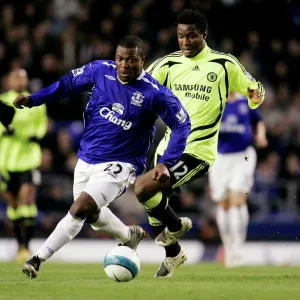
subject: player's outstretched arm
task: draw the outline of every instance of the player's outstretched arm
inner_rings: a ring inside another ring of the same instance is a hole
[[[228,69],[229,77],[229,90],[238,92],[244,96],[248,96],[248,104],[251,109],[255,109],[259,107],[263,103],[264,99],[265,91],[263,86],[260,82],[255,80],[251,75],[238,61],[234,56],[230,55],[232,59],[230,63],[226,64]]]
[[[259,121],[256,125],[255,142],[257,147],[260,148],[264,148],[268,146],[268,141],[266,135],[266,129],[265,125],[263,121]]]
[[[27,97],[23,96],[17,97],[14,102],[15,107],[21,109],[24,107],[28,107],[39,106],[43,104],[62,99],[68,96],[73,93],[79,93],[91,90],[94,84],[93,77],[95,68],[97,67],[97,63],[90,63],[81,68],[72,71],[67,75],[62,77],[56,82]]]

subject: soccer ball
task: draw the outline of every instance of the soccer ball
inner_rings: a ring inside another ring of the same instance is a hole
[[[125,246],[117,246],[109,251],[106,255],[104,259],[104,270],[108,277],[115,281],[120,282],[127,282],[131,280],[136,277],[139,272],[140,268],[140,260],[135,250]]]

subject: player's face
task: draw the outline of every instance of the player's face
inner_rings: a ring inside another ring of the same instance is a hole
[[[129,82],[137,78],[141,73],[143,68],[144,62],[144,57],[141,57],[141,55],[138,48],[127,48],[120,46],[118,46],[116,50],[115,60],[118,73],[118,77],[121,81],[125,82]]]
[[[178,24],[177,29],[178,44],[185,57],[193,57],[197,55],[198,53],[202,51],[206,44],[205,39],[207,35],[207,32],[201,33],[196,27],[194,24]]]
[[[28,83],[28,79],[27,72],[23,69],[19,69],[12,71],[9,76],[9,85],[10,89],[12,89],[18,92],[22,92],[25,90],[26,90]]]

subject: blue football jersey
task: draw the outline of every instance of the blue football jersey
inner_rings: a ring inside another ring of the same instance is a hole
[[[242,151],[246,149],[253,142],[252,129],[261,119],[259,108],[254,110],[249,108],[248,103],[248,98],[241,96],[241,98],[236,100],[233,102],[227,102],[222,119],[221,124],[219,135],[218,146],[218,153],[230,153]]]
[[[159,115],[167,126],[172,129],[172,136],[167,149],[159,162],[172,166],[179,158],[185,147],[187,138],[190,131],[190,121],[187,113],[176,96],[167,88],[161,85],[144,70],[137,79],[129,83],[123,83],[118,80],[115,62],[108,60],[98,60],[90,63],[80,68],[71,71],[68,75],[63,77],[58,81],[36,93],[31,95],[34,106],[63,98],[73,93],[89,91],[87,104],[84,113],[84,130],[78,153],[78,157],[90,164],[102,163],[112,161],[118,161],[132,163],[136,168],[137,174],[141,174],[145,168],[146,157],[152,144],[155,132],[155,121]]]

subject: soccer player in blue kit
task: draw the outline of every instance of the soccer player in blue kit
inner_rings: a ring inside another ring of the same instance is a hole
[[[219,135],[218,146],[218,156],[209,174],[209,181],[212,199],[217,203],[216,214],[216,219],[225,252],[225,266],[230,268],[239,266],[243,264],[242,250],[245,241],[249,218],[247,203],[247,196],[250,191],[254,181],[254,175],[256,164],[256,152],[253,146],[253,141],[257,147],[262,148],[266,147],[268,143],[266,136],[265,124],[262,120],[259,109],[251,110],[247,103],[248,99],[236,92],[230,92],[228,96],[227,102],[222,119]]]
[[[142,41],[136,36],[125,36],[118,44],[115,55],[115,61],[105,60],[94,61],[80,68],[74,70],[53,84],[30,96],[18,96],[13,103],[18,108],[36,106],[66,97],[72,93],[77,93],[89,91],[88,100],[84,113],[84,123],[85,127],[78,152],[78,161],[74,173],[74,183],[73,187],[74,201],[68,213],[58,224],[56,228],[37,252],[23,265],[23,272],[30,278],[35,278],[38,274],[41,265],[62,247],[75,237],[80,231],[85,221],[91,225],[93,229],[108,233],[116,238],[123,244],[135,249],[144,235],[144,231],[138,226],[132,227],[126,226],[107,208],[108,204],[125,192],[126,188],[135,181],[136,176],[141,174],[145,170],[146,157],[150,149],[155,131],[155,122],[158,116],[172,129],[172,137],[166,150],[159,160],[154,172],[154,180],[160,181],[169,176],[168,166],[174,165],[184,150],[187,137],[190,132],[190,121],[188,115],[178,99],[169,89],[161,85],[152,77],[143,70],[143,66],[145,58]]]

